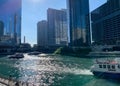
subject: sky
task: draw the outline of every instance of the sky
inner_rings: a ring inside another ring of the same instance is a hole
[[[26,42],[32,44],[32,45],[37,43],[37,25],[38,21],[45,20],[47,19],[47,9],[49,8],[53,8],[58,9],[67,8],[66,5],[66,0],[22,0],[22,41],[23,43],[23,39],[24,35],[26,38]],[[91,11],[102,5],[102,4],[106,2],[106,0],[89,0],[90,6],[90,11]]]
[[[2,15],[6,16],[5,15],[7,16],[14,13],[20,9],[21,8],[21,4],[20,0],[0,0],[0,16],[4,16]]]

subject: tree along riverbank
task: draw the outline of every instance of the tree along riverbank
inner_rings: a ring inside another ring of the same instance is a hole
[[[72,56],[78,56],[76,57],[82,56],[86,56],[92,51],[91,48],[87,47],[61,47],[57,49],[54,53],[55,54],[65,55]]]

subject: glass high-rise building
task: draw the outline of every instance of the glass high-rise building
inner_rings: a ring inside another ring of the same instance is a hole
[[[67,13],[66,9],[59,10],[50,8],[47,10],[47,14],[48,26],[48,33],[47,31],[48,35],[48,42],[49,46],[63,46],[67,45],[68,41],[68,30],[67,25],[68,27],[67,17]]]
[[[68,10],[69,21],[70,37],[70,42],[71,46],[82,46],[88,44],[88,43],[90,40],[89,25],[90,27],[89,22],[89,0],[67,0]]]
[[[118,43],[119,41],[120,43],[120,0],[107,0],[105,4],[104,2],[104,4],[93,11],[91,12],[92,28],[92,35],[94,43],[98,44],[109,45],[114,45]]]
[[[47,21],[45,20],[43,20],[37,23],[37,44],[40,46],[47,46],[48,42],[47,40],[48,40],[47,36],[48,38],[47,27],[48,29],[47,25]]]
[[[4,33],[4,24],[1,20],[0,22],[0,37],[2,37]]]
[[[21,43],[21,8],[22,10],[21,5],[21,0],[0,0],[0,21],[2,21],[4,25],[4,33],[2,37],[0,37],[1,41],[0,42],[6,43],[17,44]]]
[[[70,44],[73,46],[81,46],[89,44],[87,43],[91,41],[90,40],[89,25],[90,27],[89,22],[89,0],[67,0],[68,10],[69,21],[70,37]]]

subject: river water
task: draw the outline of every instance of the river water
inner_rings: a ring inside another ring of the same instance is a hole
[[[1,57],[0,60],[0,75],[5,77],[9,77],[9,75],[12,75],[12,78],[22,81],[24,81],[36,84],[36,86],[120,86],[120,82],[119,81],[103,79],[98,78],[94,77],[94,76],[90,71],[90,69],[94,62],[94,59],[84,58],[85,57],[80,58],[67,56],[58,56],[60,55],[52,56],[49,55],[45,57],[30,56],[26,54],[25,53],[25,58],[18,60],[13,59],[9,59],[6,57]]]

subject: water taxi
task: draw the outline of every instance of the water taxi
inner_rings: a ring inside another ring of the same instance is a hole
[[[17,53],[13,55],[9,55],[8,58],[13,59],[17,59],[24,58],[24,55],[21,53]]]
[[[120,63],[116,61],[112,60],[113,61],[109,60],[105,61],[107,60],[104,61],[100,61],[96,60],[95,64],[92,66],[91,71],[94,75],[102,78],[113,78],[120,79]]]

